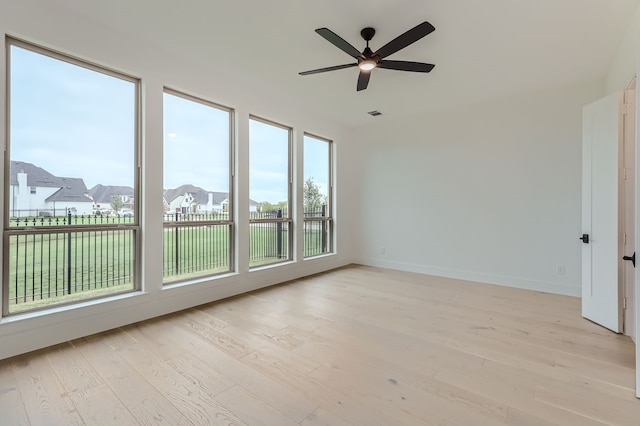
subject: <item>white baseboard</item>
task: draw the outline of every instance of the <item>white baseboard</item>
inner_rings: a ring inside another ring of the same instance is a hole
[[[470,271],[448,269],[434,266],[393,261],[380,259],[364,258],[354,259],[354,263],[371,266],[417,273],[476,282],[544,292],[575,297],[581,297],[581,288],[556,283],[502,275]]]

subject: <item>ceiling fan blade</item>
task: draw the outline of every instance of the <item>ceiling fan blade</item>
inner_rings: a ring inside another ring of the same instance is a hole
[[[369,81],[371,73],[370,71],[363,71],[361,70],[359,74],[357,85],[357,91],[365,90],[367,88]]]
[[[430,23],[425,21],[397,37],[376,51],[374,55],[382,59],[404,48],[429,34],[436,29]]]
[[[348,64],[340,65],[312,70],[301,72],[298,74],[303,75],[307,75],[321,73],[336,70],[353,67],[355,67],[358,65],[355,63],[350,63],[352,64]]]
[[[339,36],[327,28],[320,28],[315,30],[318,34],[337,47],[349,55],[355,58],[361,58],[361,52]]]
[[[431,71],[435,66],[434,64],[429,64],[417,62],[404,61],[382,60],[377,65],[378,68],[383,68],[387,69],[407,71],[427,73]]]

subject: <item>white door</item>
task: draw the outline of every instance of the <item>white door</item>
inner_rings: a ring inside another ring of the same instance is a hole
[[[582,230],[584,239],[582,245],[582,316],[616,332],[622,332],[622,314],[621,267],[620,254],[619,187],[621,144],[621,117],[622,93],[617,93],[583,107],[583,147]]]

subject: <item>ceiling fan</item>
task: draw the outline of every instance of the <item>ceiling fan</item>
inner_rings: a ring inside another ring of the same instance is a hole
[[[427,73],[433,69],[436,65],[418,62],[387,60],[385,58],[415,42],[436,30],[430,23],[425,21],[402,34],[374,52],[369,47],[369,41],[375,36],[375,29],[370,27],[362,29],[361,35],[366,42],[366,48],[361,52],[339,36],[327,28],[320,28],[315,30],[318,34],[343,51],[357,60],[358,62],[301,72],[300,75],[307,75],[353,67],[360,67],[357,85],[357,92],[366,89],[369,82],[371,71],[375,68]]]

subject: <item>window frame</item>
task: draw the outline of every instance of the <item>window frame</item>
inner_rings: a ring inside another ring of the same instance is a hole
[[[305,247],[305,242],[303,238],[303,259],[311,259],[316,257],[335,253],[334,240],[334,221],[333,212],[334,208],[333,201],[333,191],[334,151],[334,144],[333,140],[316,135],[308,132],[303,132],[303,152],[302,156],[303,170],[303,185],[306,180],[304,167],[305,157],[304,141],[306,136],[328,144],[328,173],[327,206],[324,216],[306,218],[304,215],[304,206],[303,209],[303,226],[310,222],[326,222],[327,228],[327,234],[326,251],[321,253],[307,256],[304,255]]]
[[[141,169],[140,154],[142,139],[141,125],[142,121],[142,85],[140,79],[108,67],[91,62],[11,36],[5,36],[5,54],[6,72],[5,81],[6,93],[5,104],[6,118],[4,146],[5,150],[3,184],[3,229],[2,242],[3,246],[2,263],[3,267],[2,278],[2,317],[17,315],[59,308],[65,306],[74,305],[140,291],[142,289],[141,278],[142,241],[140,219]],[[45,225],[36,228],[23,226],[10,227],[10,219],[9,208],[10,204],[11,148],[11,114],[12,97],[11,87],[12,69],[11,47],[13,46],[95,72],[132,83],[134,87],[133,166],[134,212],[133,223],[90,225],[81,224]],[[53,303],[44,306],[12,312],[9,311],[9,291],[10,237],[14,235],[37,235],[79,232],[94,232],[123,231],[133,231],[132,241],[133,247],[131,252],[132,278],[132,288],[110,294],[83,298],[77,300]]]
[[[277,122],[251,114],[249,114],[248,121],[249,127],[252,120],[268,125],[276,127],[287,131],[287,204],[287,217],[277,218],[268,218],[252,219],[249,214],[249,220],[248,224],[249,230],[249,238],[251,235],[251,225],[259,223],[270,224],[287,224],[287,257],[274,262],[265,263],[251,266],[251,256],[249,256],[249,271],[281,264],[294,260],[294,255],[293,251],[294,245],[294,223],[293,219],[294,215],[293,194],[293,128]],[[249,186],[249,195],[251,191],[251,164],[249,159],[249,167],[247,175]],[[249,158],[251,157],[251,136],[249,131]],[[249,253],[251,253],[251,241],[249,241]],[[250,209],[249,204],[246,209]]]
[[[166,288],[175,284],[179,284],[191,281],[212,278],[237,271],[236,253],[236,242],[235,233],[237,227],[235,221],[235,191],[234,186],[235,170],[234,166],[235,162],[235,111],[233,108],[165,86],[162,93],[178,97],[182,99],[197,103],[229,113],[229,159],[229,171],[228,182],[229,180],[227,211],[227,220],[184,221],[176,222],[167,222],[163,220],[163,231],[168,228],[174,228],[204,226],[218,226],[227,225],[229,228],[229,268],[225,271],[191,276],[169,281],[165,281],[164,271],[163,273],[162,286]],[[164,161],[164,138],[167,136],[163,134],[163,163]],[[163,269],[164,267],[164,247],[163,249]],[[163,181],[164,179],[164,167],[163,169]]]

